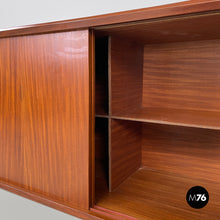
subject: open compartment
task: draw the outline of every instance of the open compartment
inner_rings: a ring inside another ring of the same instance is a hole
[[[169,124],[169,123],[183,125],[198,127],[208,127],[220,129],[220,70],[220,40],[216,40],[160,44],[144,45],[142,49],[140,46],[134,49],[131,43],[129,47],[119,40],[112,37],[111,48],[111,57],[112,113],[113,116],[143,121],[152,121]]]
[[[220,32],[217,27],[216,19],[220,21],[220,14],[214,15],[208,15],[187,17],[172,19],[167,19],[137,24],[132,24],[119,27],[110,27],[105,30],[111,37],[110,59],[111,73],[111,107],[112,116],[126,119],[159,123],[220,129],[220,54]],[[201,26],[203,21],[206,25]]]
[[[110,173],[112,192],[103,189],[101,182],[97,182],[96,201],[97,208],[102,208],[118,213],[138,219],[202,219],[220,219],[220,191],[219,186],[220,182],[220,178],[219,174],[220,170],[220,131],[207,129],[193,128],[169,125],[164,125],[113,119],[111,122],[111,144]],[[204,186],[209,193],[210,200],[207,206],[199,211],[191,208],[186,201],[186,194],[189,189],[195,185]]]
[[[108,166],[101,164],[105,174],[103,179],[96,178],[95,204],[94,209],[120,219],[220,219],[220,125],[220,31],[218,27],[220,22],[220,13],[184,16],[151,20],[120,25],[115,25],[96,28],[97,40],[104,39],[99,36],[108,36],[108,45],[102,57],[96,53],[96,65],[104,60],[108,65],[108,80],[104,84],[101,76],[96,70],[96,100],[109,100],[104,102],[96,102],[96,116],[101,117],[96,124],[100,130],[95,137],[107,136],[108,141],[97,142],[98,152],[105,151],[105,157],[108,162]],[[190,207],[186,201],[186,192],[195,185],[201,185],[208,190],[210,197],[209,204],[198,212]],[[108,114],[100,112],[100,103],[108,103]],[[103,130],[102,123],[106,125]]]

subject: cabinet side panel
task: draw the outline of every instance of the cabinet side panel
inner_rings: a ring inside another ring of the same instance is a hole
[[[89,65],[88,56],[89,36],[88,30],[79,31],[30,36],[25,36],[16,38],[16,48],[13,52],[16,61],[15,70],[19,80],[20,86],[21,120],[19,125],[21,129],[21,142],[19,151],[22,156],[22,160],[23,164],[17,167],[18,174],[9,177],[9,183],[12,184],[23,172],[23,176],[15,186],[20,185],[25,190],[30,191],[36,195],[42,196],[59,203],[72,207],[84,209],[88,209],[89,205]],[[12,156],[8,155],[8,160],[14,161],[16,152],[15,150]],[[6,136],[7,141],[13,141],[13,137]],[[9,167],[9,172],[13,172],[15,167]],[[6,166],[6,161],[5,164],[1,164],[2,168]],[[5,151],[0,154],[6,155]]]

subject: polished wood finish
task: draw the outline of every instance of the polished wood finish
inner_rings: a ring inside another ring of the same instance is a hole
[[[220,99],[219,86],[219,55],[220,33],[217,26],[220,16],[218,12],[210,14],[204,14],[151,20],[96,28],[99,37],[109,35],[109,55],[108,59],[109,67],[109,115],[97,114],[101,119],[109,120],[109,191],[105,183],[96,178],[96,202],[94,208],[98,213],[103,213],[116,219],[202,219],[219,219],[220,215],[219,208],[219,201],[220,165],[219,161],[220,155],[219,147],[220,139],[219,103]],[[202,185],[209,191],[212,201],[200,213],[188,206],[185,197],[188,190],[195,185]]]
[[[109,176],[110,191],[114,191],[118,186],[132,174],[141,166],[141,128],[138,123],[136,124],[133,122],[126,121],[126,122],[118,120],[111,120],[111,136],[110,159],[110,178]]]
[[[86,28],[91,28],[104,26],[104,29],[106,25],[119,24],[123,23],[141,21],[150,19],[167,17],[199,13],[214,12],[220,9],[220,0],[191,0],[172,4],[153,7],[149,8],[132,10],[123,12],[111,13],[111,14],[95,16],[91,17],[76,19],[63,21],[53,22],[36,25],[32,25],[10,29],[7,29],[0,32],[0,37],[6,37],[26,35],[35,34],[39,34],[53,32],[65,31],[76,30]]]
[[[3,133],[3,140],[0,145],[1,153],[1,168],[0,179],[2,183],[11,184],[15,187],[20,186],[32,192],[45,196],[51,200],[64,203],[68,206],[84,209],[89,208],[89,143],[89,61],[88,57],[89,53],[89,34],[88,30],[80,31],[6,39],[1,39],[2,49],[1,64],[1,79],[2,86],[1,90],[2,114],[1,126]],[[20,115],[15,119],[15,112]],[[15,108],[17,102],[19,103],[16,111]],[[20,136],[16,133],[18,128]],[[14,69],[9,69],[11,64]],[[6,47],[12,47],[11,51]]]
[[[117,220],[123,220],[121,219],[132,220],[136,220],[136,218],[131,217],[127,215],[117,212],[113,211],[109,209],[104,208],[96,205],[94,205],[94,208],[92,208],[93,211],[99,213],[105,214],[107,216]]]
[[[219,149],[220,141],[220,131],[215,131],[208,129],[188,128],[176,126],[172,126],[153,124],[147,124],[142,124],[142,166],[155,170],[165,171],[173,174],[186,176],[188,178],[194,177],[196,178],[220,183],[220,175],[219,177],[220,169],[220,147]]]
[[[21,130],[19,126],[21,115],[21,104],[20,102],[21,88],[17,80],[16,73],[15,57],[14,56],[13,51],[17,49],[16,47],[17,43],[17,39],[1,39],[0,42],[0,107],[0,180],[8,182],[11,181],[20,186],[24,178],[24,173],[22,169],[24,165],[23,154],[21,148],[21,140],[20,133],[21,135]]]
[[[122,38],[117,38],[111,37],[111,63],[110,61],[111,69],[111,114],[113,115],[122,114],[127,111],[131,109],[133,111],[141,107],[142,97],[142,90],[143,74],[142,72],[143,48],[135,43],[126,40]]]
[[[211,219],[216,220],[220,219],[220,197],[219,182],[198,178],[192,175],[190,178],[180,175],[175,175],[170,172],[166,172],[149,169],[140,169],[132,175],[113,192],[101,191],[97,191],[96,206],[127,215],[136,219],[148,219],[153,220],[158,219],[165,220],[169,219],[182,220],[197,220],[202,219],[207,220]],[[209,192],[210,200],[205,208],[198,210],[194,209],[189,206],[186,201],[186,192],[196,184],[204,186]]]
[[[219,40],[193,41],[162,44],[138,45],[129,41],[125,40],[121,43],[122,39],[117,37],[111,37],[111,89],[112,117],[114,118],[138,121],[194,127],[210,128],[220,130],[220,108],[219,71],[220,66],[218,61],[220,53]],[[142,47],[144,47],[144,53],[142,53]]]
[[[219,163],[220,101],[219,79],[220,37],[219,25],[220,19],[220,1],[201,1],[186,2],[151,8],[67,21],[44,24],[0,32],[0,187],[5,189],[84,219],[220,219]],[[198,211],[189,207],[185,200],[186,191],[194,185],[201,185],[208,189],[210,200],[206,207]]]
[[[95,32],[91,30],[89,32],[89,207],[93,206],[95,202]]]
[[[202,41],[197,41],[165,44],[149,45],[145,45],[144,50],[143,82],[143,100],[142,105],[143,107],[162,108],[203,111],[213,111],[220,112],[220,65],[219,61],[220,57],[220,40]]]

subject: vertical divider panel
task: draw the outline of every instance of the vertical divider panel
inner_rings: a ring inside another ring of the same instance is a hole
[[[114,191],[120,184],[140,167],[141,163],[141,123],[129,122],[111,119],[111,117],[124,112],[131,111],[141,107],[142,98],[143,60],[143,47],[135,43],[122,38],[111,36],[109,39],[109,54],[108,58],[109,82],[109,191]]]
[[[141,150],[142,140],[141,135],[142,129],[142,124],[138,122],[111,119],[111,126],[110,124],[111,129],[110,134],[111,138],[110,155],[111,155],[110,162],[111,167],[110,180],[111,184],[110,187],[110,191],[113,191],[124,181],[137,170],[141,167]]]

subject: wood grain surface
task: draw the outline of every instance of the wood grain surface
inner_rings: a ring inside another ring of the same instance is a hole
[[[110,117],[116,119],[135,121],[144,122],[156,123],[160,124],[175,125],[188,127],[203,128],[207,128],[216,130],[220,130],[220,112],[208,111],[204,111],[188,110],[180,109],[158,108],[142,108],[135,111],[130,110]]]
[[[89,61],[89,159],[88,157],[89,163],[89,207],[93,206],[95,201],[95,33],[93,30],[89,30],[89,53],[88,57]]]
[[[220,40],[214,40],[212,41],[199,41],[167,44],[145,45],[144,54],[143,81],[143,107],[162,108],[182,109],[204,111],[220,111],[220,65],[219,61],[220,57]]]
[[[16,75],[16,67],[14,53],[13,53],[16,48],[17,39],[11,38],[13,39],[1,39],[0,42],[0,107],[0,180],[5,181],[11,181],[18,185],[22,184],[24,178],[23,165],[24,167],[23,153],[21,149],[21,132],[20,125],[21,113],[20,90],[20,86],[17,80]]]
[[[169,172],[165,172],[149,169],[140,169],[118,187],[118,189],[110,193],[106,191],[104,192],[101,190],[97,192],[96,206],[110,210],[111,212],[118,213],[118,218],[114,219],[132,219],[151,220],[166,220],[170,219],[175,220],[198,220],[202,219],[207,220],[218,220],[220,217],[220,197],[219,182],[215,182],[203,179],[197,179],[194,175],[190,178],[179,175],[175,175]],[[203,186],[208,190],[210,198],[209,203],[203,208],[199,210],[191,208],[186,201],[186,194],[189,189],[197,184]],[[129,218],[121,217],[122,214],[130,216]]]
[[[128,46],[114,42],[115,39],[119,40],[121,38],[112,37],[111,79],[112,101],[112,117],[122,119],[169,124],[184,126],[210,128],[219,130],[220,126],[219,114],[220,106],[219,72],[220,40],[214,40],[183,42],[162,44],[148,44],[144,46],[143,68],[140,61],[136,63],[135,58],[142,56],[137,51]],[[141,48],[140,45],[135,47]]]
[[[219,219],[220,215],[220,208],[219,203],[220,193],[219,189],[220,179],[219,175],[220,171],[220,165],[219,161],[220,155],[219,147],[220,139],[220,131],[209,129],[194,128],[137,122],[122,120],[111,119],[112,123],[111,128],[111,157],[116,159],[110,163],[113,168],[118,164],[121,164],[115,169],[111,169],[111,173],[112,181],[119,181],[122,175],[130,171],[129,175],[121,182],[117,186],[111,193],[100,181],[97,181],[96,188],[96,204],[95,208],[100,212],[110,214],[117,219],[202,219]],[[186,193],[191,187],[199,184],[208,190],[210,196],[210,200],[207,206],[198,212],[190,207],[185,200]],[[131,170],[130,166],[136,164],[140,161],[141,156],[141,162],[139,171]],[[120,162],[130,157],[133,158],[122,163]],[[121,169],[126,165],[126,171]],[[136,154],[136,158],[131,156]],[[122,172],[117,173],[118,169]],[[128,165],[127,161],[130,161]]]
[[[113,115],[122,114],[130,110],[134,111],[135,110],[141,108],[142,97],[143,65],[143,48],[136,43],[128,41],[122,38],[111,37],[111,52],[110,50],[111,58],[111,63],[110,61],[111,69],[111,83],[110,81],[111,89],[111,114]]]
[[[0,32],[0,187],[71,214],[87,219],[127,219],[220,219],[219,165],[220,95],[219,84],[220,32],[218,26],[220,19],[220,1],[193,0],[175,4],[93,17],[29,26]],[[189,207],[185,200],[186,190],[195,185],[203,185],[211,195],[208,205],[199,212]],[[110,35],[108,43],[99,41],[97,37]],[[93,212],[88,210],[94,205],[94,193],[96,205]],[[95,36],[98,41],[99,46],[95,49]],[[95,113],[105,118],[97,118],[95,123]],[[94,52],[101,48],[100,55]]]
[[[134,122],[115,120],[111,120],[111,135],[110,158],[110,191],[113,191],[124,181],[132,174],[141,166],[141,128],[140,124]]]
[[[123,23],[141,21],[151,19],[182,15],[202,13],[209,12],[214,12],[220,9],[220,4],[219,0],[190,0],[192,1],[187,1],[171,4],[158,6],[149,8],[139,9],[102,15],[83,18],[77,19],[54,22],[26,26],[9,29],[2,30],[0,33],[0,37],[17,36],[35,34],[54,32],[63,31],[67,31],[86,28],[95,27],[99,27],[107,25]]]
[[[220,184],[220,145],[220,131],[217,131],[208,129],[188,128],[176,126],[172,126],[153,124],[147,124],[142,124],[142,166],[155,170],[165,171],[173,174],[180,175],[190,178],[195,177],[195,178],[215,182]]]
[[[47,197],[51,200],[64,203],[71,207],[78,207],[84,209],[89,208],[89,114],[89,61],[88,57],[89,53],[89,34],[88,30],[80,31],[13,38],[6,40],[1,38],[1,53],[2,55],[0,61],[2,71],[1,72],[1,111],[1,128],[3,136],[0,147],[1,153],[1,170],[0,177],[1,181],[12,184],[21,186],[25,189]],[[17,101],[19,103],[18,110],[16,114],[20,114],[20,121],[15,121],[15,105]],[[16,129],[20,129],[20,136],[16,137]],[[15,70],[10,69],[11,64]],[[13,48],[9,52],[9,46]],[[14,91],[18,88],[19,92]]]

